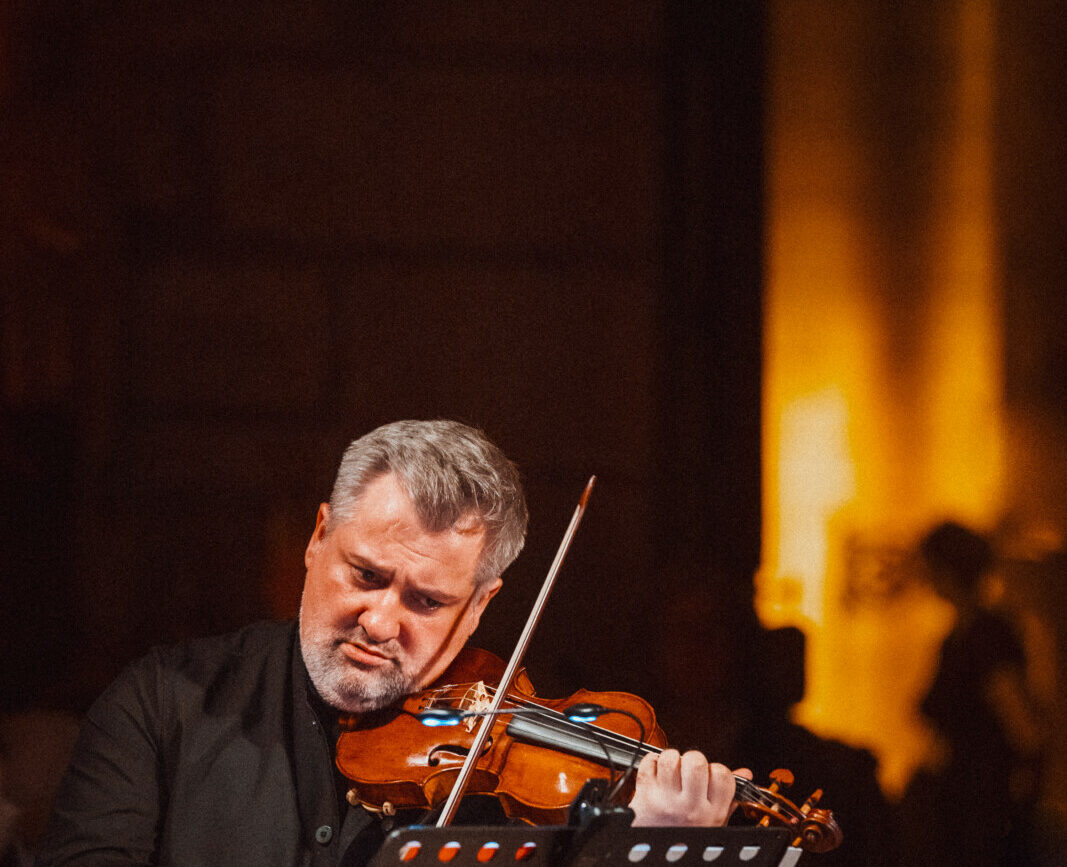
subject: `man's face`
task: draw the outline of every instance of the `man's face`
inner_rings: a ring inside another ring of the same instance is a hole
[[[320,506],[316,526],[305,553],[306,575],[300,614],[301,649],[311,679],[323,699],[340,710],[359,712],[383,707],[433,681],[447,667],[477,625],[486,604],[502,585],[499,577],[477,588],[474,576],[486,534],[480,521],[434,534],[422,529],[410,498],[390,473],[370,482],[349,519],[326,532],[329,506]]]

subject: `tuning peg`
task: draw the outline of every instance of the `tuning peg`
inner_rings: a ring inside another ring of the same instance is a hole
[[[789,769],[776,769],[771,772],[769,776],[772,781],[769,791],[777,792],[780,787],[786,788],[792,785],[794,781],[794,775]]]

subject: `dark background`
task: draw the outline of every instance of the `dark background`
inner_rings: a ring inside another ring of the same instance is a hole
[[[257,617],[294,616],[303,572],[302,550],[345,443],[383,422],[406,417],[452,417],[480,426],[521,466],[533,515],[528,545],[482,625],[479,641],[506,657],[588,475],[600,477],[586,518],[527,659],[542,695],[609,686],[657,697],[656,659],[671,633],[657,614],[680,591],[715,597],[722,628],[750,628],[751,581],[759,555],[763,12],[760,3],[627,3],[585,6],[307,2],[145,4],[41,1],[12,4],[3,23],[3,181],[4,353],[3,452],[5,596],[0,627],[4,705],[82,709],[122,665],[154,643],[228,630]]]

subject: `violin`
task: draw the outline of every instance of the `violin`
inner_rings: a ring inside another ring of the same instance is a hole
[[[516,677],[502,707],[490,720],[490,730],[469,778],[466,793],[496,796],[508,816],[534,824],[565,824],[572,803],[588,780],[610,774],[620,797],[628,801],[633,789],[633,775],[621,773],[634,767],[645,753],[662,751],[668,743],[649,703],[630,693],[578,691],[563,699],[540,699],[524,669]],[[360,715],[342,715],[336,765],[352,783],[348,801],[390,816],[403,809],[433,809],[441,806],[454,787],[461,767],[474,745],[476,715],[485,713],[504,669],[504,661],[486,651],[466,647],[436,682],[395,707]],[[735,799],[746,816],[765,825],[788,827],[796,833],[795,845],[816,853],[836,848],[843,836],[831,812],[815,806],[822,794],[817,791],[799,807],[777,791],[792,780],[788,771],[778,771],[770,788],[763,788],[737,775]],[[426,727],[419,716],[435,710],[459,711],[473,715],[448,728]],[[596,705],[605,711],[596,726],[570,719],[565,709]]]

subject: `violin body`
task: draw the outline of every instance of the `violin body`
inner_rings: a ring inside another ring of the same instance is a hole
[[[667,742],[653,711],[645,700],[628,693],[580,690],[565,699],[548,700],[537,697],[525,671],[520,671],[499,715],[492,718],[491,731],[467,781],[466,794],[496,796],[507,816],[535,824],[565,824],[573,802],[588,779],[622,775],[647,752],[659,752]],[[353,784],[348,801],[389,816],[402,809],[433,809],[445,803],[476,739],[482,718],[471,718],[447,727],[426,727],[416,715],[431,709],[483,711],[492,703],[491,688],[503,676],[504,662],[487,651],[465,648],[434,685],[405,699],[401,705],[368,714],[341,716],[342,733],[337,744],[336,766]],[[759,787],[745,777],[735,776],[735,798],[745,815],[763,825],[786,826],[796,833],[794,844],[814,852],[826,852],[838,846],[843,836],[831,812],[816,806],[822,794],[818,789],[800,807],[777,791],[793,782],[790,771],[774,771],[770,789]],[[592,703],[621,713],[602,713],[595,726],[570,721],[561,711],[581,703]],[[633,792],[633,774],[626,787],[616,794],[628,801]]]
[[[465,648],[434,685],[409,697],[399,706],[368,714],[342,717],[343,732],[337,744],[337,767],[354,785],[350,799],[371,810],[389,814],[402,809],[438,807],[446,800],[483,720],[473,718],[446,728],[427,728],[414,715],[437,705],[477,710],[489,704],[489,691],[505,671],[503,661],[486,651]],[[601,750],[595,742],[560,744],[550,727],[522,715],[505,713],[493,720],[489,737],[468,782],[467,793],[497,796],[507,816],[536,824],[563,824],[574,798],[589,778],[609,776],[608,757],[591,758]],[[567,698],[554,700],[538,698],[525,672],[520,672],[507,698],[512,702],[556,712],[585,701],[635,714],[642,724],[623,714],[607,714],[597,721],[598,728],[639,742],[645,725],[644,744],[661,747],[667,744],[650,704],[629,693],[580,690]],[[640,758],[615,749],[613,759],[618,773]]]

